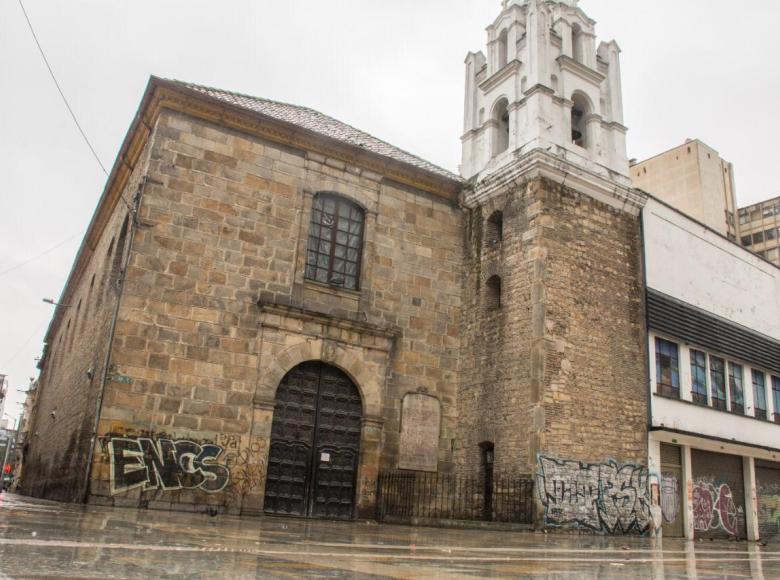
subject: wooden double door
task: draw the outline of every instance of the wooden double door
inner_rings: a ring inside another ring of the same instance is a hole
[[[356,480],[359,458],[362,418],[362,402],[358,388],[347,375],[339,369],[318,361],[301,363],[285,376],[277,390],[267,473],[264,509],[269,514],[337,519],[350,519],[354,515]]]

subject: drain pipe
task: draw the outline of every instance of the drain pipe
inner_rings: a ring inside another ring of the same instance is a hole
[[[96,403],[94,419],[88,457],[85,472],[85,479],[82,494],[82,503],[86,503],[88,498],[90,478],[95,453],[96,439],[102,405],[108,380],[111,351],[126,278],[126,271],[131,253],[133,242],[138,225],[138,214],[146,185],[149,180],[148,176],[143,176],[139,184],[130,213],[132,217],[132,226],[128,233],[127,252],[118,283],[118,295],[111,322],[100,385],[100,391]]]

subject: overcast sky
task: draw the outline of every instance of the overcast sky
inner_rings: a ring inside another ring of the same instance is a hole
[[[151,73],[313,107],[456,172],[459,161],[465,54],[485,47],[485,26],[498,15],[501,0],[212,0],[25,0],[26,9],[63,89],[103,163],[110,168]],[[622,71],[629,156],[643,159],[697,136],[735,164],[739,206],[780,194],[774,172],[780,132],[779,1],[734,2],[730,0],[581,0],[580,5],[597,23],[599,39],[617,39],[623,51]],[[59,295],[106,178],[76,130],[42,62],[16,0],[0,1],[0,330],[0,372],[10,375],[12,389],[6,412],[16,417],[23,395],[15,391],[36,375],[35,360],[53,309],[40,299]],[[28,263],[22,263],[55,246],[53,251]]]

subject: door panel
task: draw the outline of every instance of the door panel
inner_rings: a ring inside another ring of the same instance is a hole
[[[347,519],[353,516],[362,418],[362,403],[357,387],[341,370],[319,362],[306,362],[290,371],[281,382],[277,392],[269,457],[265,507],[266,513]]]

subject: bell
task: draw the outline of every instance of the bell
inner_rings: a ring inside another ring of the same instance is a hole
[[[573,129],[572,132],[572,141],[577,142],[581,140],[583,135],[579,130]]]

